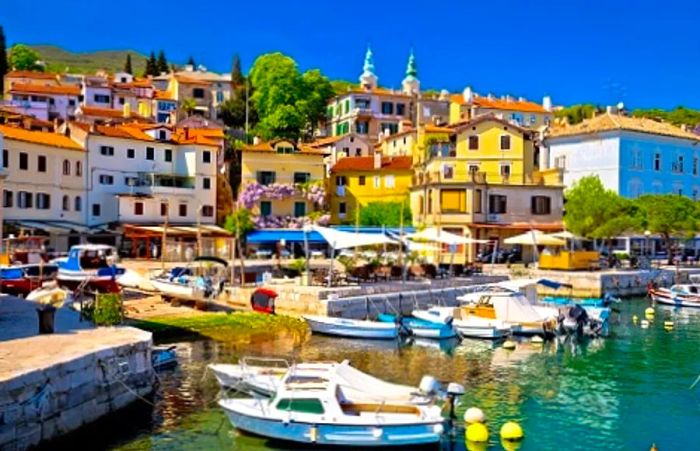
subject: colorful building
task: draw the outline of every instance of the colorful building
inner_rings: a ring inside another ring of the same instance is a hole
[[[509,95],[498,98],[490,94],[486,96],[481,96],[473,92],[471,88],[467,87],[462,94],[455,94],[450,97],[450,103],[449,122],[453,124],[470,120],[485,114],[492,114],[502,119],[527,128],[538,129],[551,123],[553,119],[553,110],[551,97],[545,96],[541,105],[521,97],[516,98]]]
[[[611,110],[575,125],[554,127],[547,138],[546,159],[552,167],[564,170],[564,184],[569,187],[584,176],[598,175],[604,186],[626,197],[635,198],[645,194],[662,194],[671,193],[688,196],[697,201],[700,197],[700,136],[670,124],[643,118],[626,117]]]
[[[371,156],[363,157],[349,157],[340,159],[330,170],[330,210],[332,223],[337,224],[346,222],[354,224],[362,207],[374,202],[405,202],[408,209],[408,197],[412,180],[412,162],[410,156],[384,157],[378,152]]]
[[[260,228],[273,227],[290,227],[307,217],[320,215],[325,201],[325,160],[329,155],[326,150],[298,144],[292,141],[283,139],[267,142],[257,141],[253,144],[244,146],[241,152],[241,184],[238,197],[243,207],[251,209]]]
[[[556,169],[540,171],[532,132],[492,115],[485,115],[434,133],[423,133],[419,127],[414,155],[414,176],[411,192],[411,203],[414,225],[434,226],[459,235],[501,243],[503,239],[533,228],[546,231],[556,231],[562,229],[563,199],[563,185],[560,172]],[[459,249],[455,262],[472,261],[479,249],[474,245]],[[447,262],[451,256],[445,252],[443,259]]]

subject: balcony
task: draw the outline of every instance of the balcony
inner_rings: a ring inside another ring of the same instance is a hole
[[[167,193],[174,189],[179,189],[194,190],[196,183],[195,177],[188,177],[150,173],[138,173],[137,177],[131,177],[127,180],[127,184],[134,192],[147,194],[148,193]]]
[[[416,186],[438,184],[482,184],[486,183],[486,172],[481,172],[458,173],[453,173],[451,178],[446,178],[444,173],[440,171],[429,171],[423,172],[419,171],[413,175],[413,185]]]

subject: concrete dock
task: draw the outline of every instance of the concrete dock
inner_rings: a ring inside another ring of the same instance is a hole
[[[78,321],[76,312],[62,310],[56,316],[56,334],[38,335],[35,303],[4,296],[0,298],[0,340],[0,374],[0,449],[26,449],[58,437],[123,407],[152,392],[155,376],[151,363],[152,334],[130,327],[95,328]]]

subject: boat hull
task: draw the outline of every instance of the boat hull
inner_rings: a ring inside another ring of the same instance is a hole
[[[70,290],[76,290],[87,278],[88,282],[87,281],[84,286],[87,291],[94,291],[102,293],[118,293],[120,288],[115,278],[110,276],[91,276],[66,274],[59,271],[57,279],[59,286],[64,287]]]
[[[464,338],[496,339],[507,337],[512,333],[511,328],[507,327],[501,327],[485,324],[475,324],[468,321],[455,321],[453,325],[459,335]]]
[[[394,324],[368,321],[353,320],[340,318],[305,316],[303,317],[311,329],[313,333],[350,338],[379,339],[396,339],[398,336],[398,326]]]
[[[653,301],[661,304],[679,307],[689,307],[700,308],[700,296],[690,296],[673,294],[669,291],[668,293],[660,291],[652,291],[651,296]]]
[[[194,288],[191,286],[163,280],[153,278],[149,281],[155,289],[157,291],[163,296],[188,301],[195,301],[200,300],[200,296],[195,295]]]
[[[372,447],[405,446],[428,444],[439,442],[443,429],[441,420],[432,422],[391,425],[384,424],[378,419],[372,424],[345,424],[315,423],[292,420],[286,421],[255,416],[232,409],[230,405],[224,399],[219,403],[224,409],[231,423],[237,428],[245,432],[272,439],[298,443],[331,446]]]

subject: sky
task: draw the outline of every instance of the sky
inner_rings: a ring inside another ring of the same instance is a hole
[[[0,20],[8,43],[51,44],[75,51],[134,49],[143,53],[163,49],[170,61],[184,63],[190,55],[211,70],[229,72],[233,53],[239,53],[246,72],[259,54],[280,51],[296,59],[301,71],[317,67],[330,78],[357,81],[368,44],[374,52],[376,73],[382,86],[400,88],[410,48],[414,48],[422,87],[460,92],[467,86],[481,94],[524,96],[539,103],[544,95],[551,95],[555,104],[593,103],[608,106],[623,101],[628,108],[671,108],[681,105],[700,109],[700,89],[696,88],[700,72],[700,35],[697,31],[700,3],[689,0],[623,1],[579,0],[459,1],[387,0],[360,2],[285,0],[208,0],[200,3],[189,0],[104,1],[97,0],[0,0]]]

